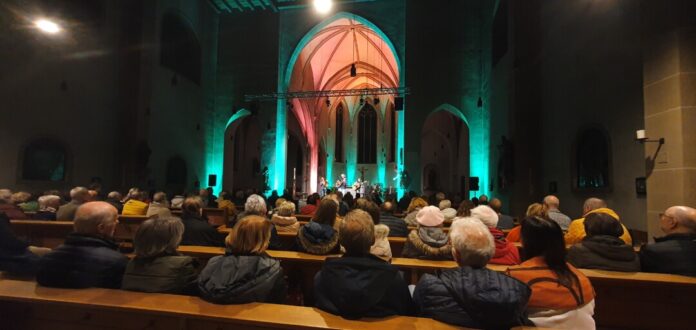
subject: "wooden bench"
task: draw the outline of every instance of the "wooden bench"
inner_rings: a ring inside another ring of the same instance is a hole
[[[238,305],[215,305],[196,297],[174,295],[133,292],[118,290],[93,288],[89,289],[64,289],[40,287],[34,281],[0,280],[0,317],[3,328],[10,329],[153,329],[313,329],[457,329],[452,326],[431,319],[399,316],[380,319],[347,320],[311,307],[258,303]]]
[[[663,328],[678,329],[693,329],[692,314],[696,292],[696,278],[676,275],[648,273],[630,273],[585,269],[580,269],[591,281],[596,293],[595,318],[599,326],[609,328],[653,329]],[[437,261],[403,258],[394,258],[392,264],[404,271],[406,278],[415,284],[422,273],[433,273],[438,270],[457,267],[454,261]],[[288,251],[268,251],[269,255],[280,260],[284,267],[303,267],[306,271],[303,276],[312,276],[321,266],[326,257]],[[223,253],[223,248],[185,246],[181,246],[178,252],[207,260],[212,257]],[[501,265],[487,265],[489,269],[502,272],[509,267]]]

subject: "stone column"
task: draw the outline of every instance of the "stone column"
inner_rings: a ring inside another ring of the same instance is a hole
[[[685,205],[696,207],[696,25],[694,19],[689,17],[695,11],[693,2],[681,0],[671,1],[644,1],[642,11],[643,15],[644,73],[643,71],[645,128],[648,137],[652,139],[665,138],[665,144],[658,150],[658,143],[645,143],[645,150],[647,177],[647,217],[648,238],[662,235],[657,222],[658,214],[673,205]]]

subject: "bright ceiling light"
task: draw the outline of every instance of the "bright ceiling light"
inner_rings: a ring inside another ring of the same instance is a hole
[[[333,5],[332,0],[314,0],[313,4],[316,11],[321,14],[325,14],[329,12],[331,10],[332,6]]]
[[[61,31],[61,27],[59,25],[52,21],[45,19],[39,19],[34,22],[34,24],[37,28],[43,32],[50,34],[55,34],[60,32]]]

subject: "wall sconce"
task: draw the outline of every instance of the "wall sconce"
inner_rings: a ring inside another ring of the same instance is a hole
[[[651,142],[655,142],[659,143],[660,146],[664,144],[665,143],[665,139],[664,138],[654,139],[649,139],[646,135],[645,129],[641,129],[636,131],[636,141],[641,142],[639,143]]]

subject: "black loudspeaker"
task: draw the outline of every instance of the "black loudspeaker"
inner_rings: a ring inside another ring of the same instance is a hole
[[[208,177],[208,186],[211,187],[215,187],[216,185],[217,179],[217,175],[213,174],[210,174]]]
[[[479,189],[479,178],[477,177],[471,177],[469,183],[469,190],[472,191],[478,191]]]
[[[395,111],[402,111],[404,106],[404,98],[402,97],[395,97],[394,101]]]

